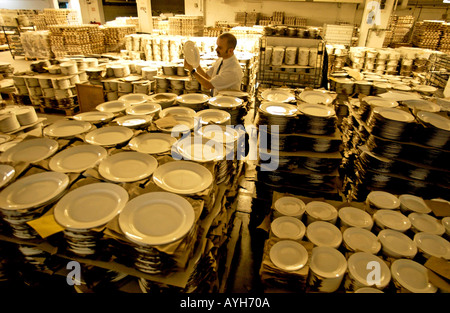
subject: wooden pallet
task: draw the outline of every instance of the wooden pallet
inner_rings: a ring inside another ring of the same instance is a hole
[[[66,116],[71,116],[78,112],[79,110],[79,106],[77,106],[70,108],[64,108],[66,109],[60,108],[52,108],[40,106],[39,109],[40,113],[47,114],[63,114]]]

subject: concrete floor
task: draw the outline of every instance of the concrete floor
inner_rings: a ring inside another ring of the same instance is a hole
[[[235,199],[236,205],[236,217],[240,222],[240,231],[236,233],[240,238],[233,238],[237,240],[234,258],[231,264],[229,277],[223,291],[235,293],[248,293],[262,291],[258,274],[262,256],[262,252],[266,233],[259,230],[252,223],[252,209],[255,192],[255,186],[253,182],[242,177],[239,181],[239,186],[238,193]],[[9,51],[0,51],[0,62],[9,62],[13,67],[15,72],[29,71],[31,62],[20,56],[16,56],[14,60]],[[46,117],[49,124],[66,116],[59,114],[46,114],[38,113],[38,117]],[[246,120],[246,124],[251,123],[252,114],[249,114],[249,119]]]

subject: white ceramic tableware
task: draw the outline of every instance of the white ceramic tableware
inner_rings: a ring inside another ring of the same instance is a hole
[[[274,265],[285,271],[293,271],[298,270],[305,266],[308,260],[308,253],[306,249],[299,243],[295,241],[289,240],[281,240],[274,244],[271,248],[269,253],[270,259]]]
[[[139,135],[135,137],[130,140],[129,145],[131,149],[139,152],[153,154],[158,154],[168,152],[177,139],[173,137],[169,134],[161,133],[145,133]]]
[[[92,131],[86,134],[85,139],[86,142],[91,144],[105,146],[112,146],[124,143],[131,139],[133,135],[133,131],[127,127],[121,126],[109,126],[107,127],[103,127]]]
[[[307,203],[305,208],[307,216],[306,224],[308,225],[313,222],[318,221],[325,221],[334,224],[336,223],[338,214],[337,209],[329,203],[322,201],[312,201]]]
[[[408,219],[410,220],[412,225],[411,229],[416,233],[420,232],[424,232],[441,236],[445,233],[445,228],[439,220],[432,216],[427,214],[421,213],[417,213],[413,212],[408,215]]]
[[[371,230],[373,223],[372,217],[366,212],[364,210],[353,207],[343,207],[339,209],[338,214],[340,221],[340,226],[342,231],[349,227],[358,227],[366,229]]]
[[[43,130],[43,134],[49,137],[62,138],[67,138],[82,134],[90,130],[92,126],[89,122],[84,121],[72,120],[60,120],[53,123],[48,126]]]
[[[58,147],[58,142],[52,139],[47,138],[37,138],[25,140],[19,142],[5,151],[0,157],[0,162],[22,162],[33,163],[38,162],[47,158],[53,155],[57,151]]]
[[[414,261],[405,259],[400,259],[394,261],[391,265],[391,272],[392,278],[396,286],[397,286],[401,289],[405,289],[405,291],[413,293],[435,293],[437,290],[437,288],[429,282],[428,269],[422,265]]]
[[[310,270],[308,280],[309,286],[313,291],[326,292],[335,292],[340,286],[347,268],[347,261],[343,255],[336,249],[329,247],[321,246],[323,247],[314,247],[312,250],[310,262]]]
[[[417,247],[416,243],[403,233],[390,229],[385,229],[380,231],[377,237],[381,243],[382,247],[382,251],[387,257],[400,258],[407,258],[412,259],[417,253]]]
[[[448,260],[450,259],[450,243],[445,239],[437,235],[424,232],[418,232],[414,237],[414,241],[416,244],[418,249],[425,258],[430,258],[431,256]]]
[[[432,211],[431,210],[426,204],[422,198],[417,196],[405,194],[399,196],[400,204],[400,210],[405,214],[412,213],[410,212],[423,213],[429,213]]]
[[[387,229],[392,229],[401,232],[406,232],[411,226],[411,221],[404,215],[398,211],[382,209],[374,213],[373,218],[375,224],[378,230]]]
[[[294,217],[300,220],[304,214],[306,206],[303,201],[295,197],[288,196],[284,196],[276,200],[274,204],[274,209],[273,214],[274,218],[283,216],[287,216]]]
[[[103,147],[94,145],[86,144],[79,145],[67,148],[56,154],[50,159],[49,165],[50,169],[56,172],[62,172],[66,173],[77,172],[81,172],[90,168],[92,168],[100,161],[107,156],[107,151]]]
[[[328,222],[320,221],[316,221],[309,224],[306,228],[306,236],[310,242],[311,242],[316,246],[326,246],[338,249],[342,242],[342,234],[340,230],[334,225]]]
[[[281,239],[302,240],[304,236],[306,229],[305,225],[298,219],[290,216],[280,216],[282,217],[275,218],[272,222],[270,227],[271,233],[274,236]]]
[[[363,288],[372,286],[372,288],[383,289],[388,286],[388,285],[391,280],[391,273],[390,269],[382,259],[372,254],[364,252],[356,252],[349,257],[347,261],[348,263],[348,270],[346,279],[344,285],[346,290],[354,291]],[[377,270],[377,275],[371,275],[372,270]]]
[[[378,239],[376,235],[369,231],[369,230],[357,227],[351,227],[346,229],[343,233],[343,243],[347,250],[351,252],[359,252],[357,251],[365,252],[373,254],[377,254],[381,248],[381,244]]]

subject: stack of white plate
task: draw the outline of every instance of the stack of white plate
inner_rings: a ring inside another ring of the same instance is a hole
[[[287,272],[300,270],[302,268],[307,264],[308,260],[308,253],[305,247],[299,243],[295,241],[291,240],[282,240],[275,243],[271,248],[269,252],[270,259],[275,266]]]
[[[275,201],[274,206],[274,210],[273,214],[274,218],[284,216],[288,216],[296,218],[301,220],[305,211],[305,203],[301,200],[295,197],[287,196],[279,198]]]
[[[426,204],[422,198],[417,196],[405,194],[399,196],[400,205],[400,209],[404,214],[408,215],[408,214],[413,212],[418,213],[424,213],[426,214],[431,212],[431,210]]]
[[[309,103],[303,103],[298,106],[299,113],[303,113],[299,117],[300,120],[301,130],[310,134],[317,135],[322,135],[331,134],[335,132],[336,128],[336,114],[335,110],[331,107],[327,106],[323,104]]]
[[[132,106],[140,104],[143,104],[149,101],[149,96],[145,94],[137,93],[134,93],[130,94],[124,95],[118,98],[119,101],[122,101],[128,104],[128,106]]]
[[[94,168],[101,160],[107,156],[107,151],[103,147],[95,145],[85,144],[81,144],[76,146],[70,147],[63,150],[52,157],[49,162],[49,166],[51,170],[56,172],[71,173],[79,173],[84,171],[90,168]]]
[[[196,117],[196,111],[192,109],[187,107],[179,106],[174,106],[162,110],[159,115],[160,119],[169,116],[173,116],[192,117]]]
[[[351,253],[360,251],[369,253],[373,254],[377,254],[381,248],[381,244],[376,236],[371,232],[369,230],[358,227],[351,227],[346,229],[343,233],[343,245],[347,251]]]
[[[411,221],[404,215],[398,211],[382,209],[374,213],[373,218],[375,226],[373,232],[376,233],[384,229],[392,229],[404,233],[411,228]]]
[[[325,246],[335,248],[339,248],[342,242],[342,234],[340,230],[334,225],[328,222],[320,221],[316,221],[309,224],[306,229],[306,236],[310,242],[312,242],[316,246]]]
[[[212,173],[205,167],[197,163],[189,161],[178,161],[174,162],[168,162],[158,167],[153,174],[153,180],[157,186],[166,191],[182,195],[194,195],[201,192],[210,187],[214,180]]]
[[[167,192],[151,192],[136,197],[128,202],[122,211],[119,216],[119,225],[122,231],[125,235],[134,245],[136,251],[135,262],[135,267],[141,271],[150,274],[158,274],[171,269],[173,260],[165,254],[156,249],[155,246],[165,245],[183,239],[194,228],[195,214],[193,207],[188,201],[179,195]]]
[[[175,115],[171,117],[176,121],[176,125],[170,126],[166,126],[162,127],[157,124],[158,125],[156,125],[158,129],[165,133],[170,133],[173,137],[177,137],[178,138],[183,134],[196,131],[199,127],[200,123],[196,117]]]
[[[421,99],[414,99],[410,100],[406,100],[401,102],[411,109],[417,111],[434,112],[438,112],[441,110],[440,106],[433,102],[427,100]]]
[[[262,99],[267,101],[280,102],[284,102],[286,103],[295,101],[295,96],[290,90],[282,89],[265,89],[261,94]]]
[[[349,257],[347,261],[348,263],[348,270],[344,284],[346,291],[355,291],[361,288],[372,286],[381,290],[387,287],[391,279],[391,271],[384,261],[380,258],[372,254],[364,252],[356,252]],[[379,276],[374,277],[380,279],[377,281],[369,281],[371,271],[375,268],[380,269]]]
[[[377,210],[382,209],[395,210],[399,209],[400,205],[400,200],[394,195],[390,193],[383,191],[373,191],[368,194],[366,199],[367,209],[368,214],[374,214]]]
[[[110,112],[92,111],[88,112],[84,112],[73,116],[73,119],[80,121],[88,122],[91,123],[95,124],[102,123],[106,123],[112,120],[114,116],[114,113]]]
[[[445,232],[445,228],[439,220],[432,216],[427,214],[421,213],[413,213],[408,214],[408,218],[412,224],[411,228],[414,233],[424,232],[435,235],[442,236]]]
[[[283,102],[265,101],[260,104],[258,111],[259,113],[259,125],[278,126],[279,133],[286,133],[293,132],[294,124],[298,121],[294,118],[297,116],[297,107],[291,104]]]
[[[373,225],[373,221],[371,216],[366,212],[364,210],[353,207],[343,207],[339,210],[338,214],[340,222],[340,227],[342,232],[349,227],[358,227],[363,228],[370,231]]]
[[[124,112],[127,108],[129,106],[126,102],[117,100],[113,100],[115,101],[110,101],[104,102],[96,106],[96,110],[103,112],[117,113]]]
[[[306,204],[305,210],[307,215],[306,225],[308,225],[316,221],[323,221],[328,222],[332,224],[336,224],[338,214],[337,209],[332,205],[326,202],[322,201],[312,201]]]
[[[149,96],[149,101],[154,102],[160,104],[162,109],[164,109],[173,105],[174,105],[175,101],[178,96],[177,94],[173,93],[157,93]]]
[[[416,243],[403,233],[390,229],[384,229],[378,233],[378,238],[381,243],[382,247],[382,251],[384,255],[388,257],[399,258],[406,258],[413,259],[417,253],[417,247]]]
[[[96,129],[87,133],[84,140],[90,144],[104,146],[106,147],[119,145],[127,143],[133,136],[134,134],[130,128],[122,126],[107,126],[109,127],[104,127]]]
[[[369,96],[361,99],[360,104],[358,111],[362,120],[366,121],[373,109],[373,108],[378,107],[385,107],[394,108],[398,106],[398,102],[389,99],[385,99],[381,97],[375,96]]]
[[[163,133],[146,133],[139,135],[130,140],[129,145],[131,149],[139,152],[151,154],[159,154],[169,152],[177,139],[173,137],[169,134]]]
[[[20,128],[20,124],[15,114],[13,113],[7,113],[1,116],[0,117],[0,131],[3,132],[10,132],[16,130]]]
[[[19,238],[26,239],[37,238],[37,233],[26,223],[29,221],[39,217],[43,214],[45,207],[57,201],[63,194],[69,183],[69,178],[66,174],[54,172],[44,172],[31,175],[18,179],[0,192],[0,212],[4,219],[11,227],[13,231],[13,235]]]
[[[106,224],[122,211],[126,204],[129,198],[127,191],[122,187],[118,185],[110,183],[93,183],[72,190],[59,200],[54,209],[55,220],[64,228],[64,235],[68,245],[68,250],[76,254],[85,256],[95,254],[98,250],[98,242],[102,233],[92,230]]]
[[[149,126],[152,121],[153,117],[150,115],[126,115],[117,118],[113,121],[116,123],[120,126],[122,126],[135,129],[136,128],[144,128],[148,126]]]
[[[312,251],[310,262],[310,269],[308,283],[311,291],[326,292],[334,292],[339,289],[345,273],[347,269],[347,259],[336,249],[329,247],[321,246],[323,247],[314,247]]]
[[[131,115],[152,115],[155,117],[160,117],[161,107],[162,106],[157,103],[147,102],[144,103],[140,104],[135,104],[131,106],[126,109],[126,114]]]
[[[424,266],[414,261],[410,260],[403,259],[399,259],[394,261],[391,266],[391,273],[394,284],[397,288],[397,292],[420,293],[435,293],[437,290],[436,286],[432,285],[429,280],[428,269]]]
[[[181,95],[176,98],[176,102],[178,105],[190,108],[196,111],[198,111],[202,110],[206,108],[206,104],[210,98],[210,97],[204,94],[198,93],[192,93],[188,94],[185,94]]]
[[[231,125],[236,125],[240,124],[243,116],[242,109],[244,104],[243,100],[237,97],[229,96],[222,96],[218,95],[209,99],[208,104],[210,109],[214,109],[223,110],[227,112],[231,115]]]
[[[158,166],[157,160],[151,155],[144,153],[132,151],[124,151],[126,152],[121,152],[108,156],[101,161],[98,168],[100,175],[104,178],[109,181],[120,183],[121,182],[135,182],[149,177],[155,170]]]
[[[209,125],[230,125],[231,123],[231,114],[225,111],[216,109],[206,109],[200,111],[196,113],[196,117],[198,117],[200,122],[202,126]]]
[[[426,126],[417,138],[417,142],[430,146],[437,148],[448,148],[450,145],[450,118],[434,113],[423,111],[417,112],[417,116],[422,123]]]
[[[172,147],[172,157],[179,160],[181,159],[193,161],[201,163],[208,162],[217,162],[225,159],[227,151],[226,147],[223,146],[223,144],[200,136],[193,136],[189,137],[185,137],[178,140],[175,143]]]
[[[35,109],[32,107],[20,107],[15,110],[15,114],[21,126],[24,126],[29,125],[35,123],[38,119]]]
[[[30,245],[18,245],[18,249],[22,254],[24,258],[26,263],[32,265],[39,270],[47,270],[49,269],[47,265],[46,266],[45,261],[50,255],[49,253]]]
[[[289,216],[281,216],[274,219],[271,224],[270,229],[271,235],[277,238],[284,239],[298,240],[302,240],[305,234],[306,228],[304,224],[299,219]]]
[[[433,234],[425,232],[420,232],[415,235],[413,239],[417,246],[419,252],[425,259],[429,259],[431,257],[442,258],[446,260],[450,260],[450,245],[449,241],[438,235]]]
[[[396,108],[384,107],[375,107],[372,111],[367,121],[367,124],[370,129],[372,134],[376,136],[382,137],[387,139],[404,141],[408,139],[411,135],[411,130],[414,125],[414,121],[415,119],[413,115],[405,111]]]

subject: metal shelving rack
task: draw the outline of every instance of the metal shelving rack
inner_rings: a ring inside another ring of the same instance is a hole
[[[428,85],[433,85],[439,88],[445,88],[450,76],[450,54],[436,53],[430,56],[430,70],[426,76],[426,80]]]
[[[270,36],[262,36],[260,40],[260,45],[259,68],[257,79],[259,84],[266,84],[274,86],[299,87],[303,87],[320,88],[322,79],[325,44],[324,40],[320,39],[310,39],[294,37]],[[311,48],[316,48],[318,52],[315,66],[286,65],[284,64],[277,66],[265,63],[266,57],[266,46],[306,47]]]
[[[25,56],[24,50],[21,42],[20,35],[23,32],[30,31],[34,31],[36,27],[32,26],[28,27],[16,26],[2,26],[3,33],[5,34],[6,39],[9,49],[10,52],[14,60],[16,56]]]

